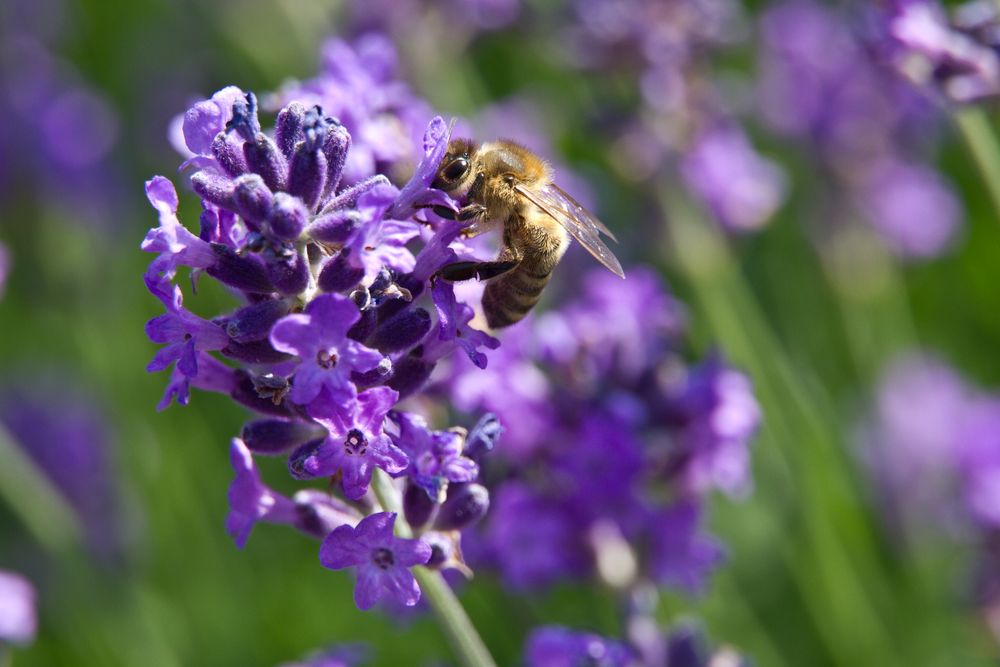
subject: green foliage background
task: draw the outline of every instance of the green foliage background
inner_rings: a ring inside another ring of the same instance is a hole
[[[728,545],[730,560],[702,600],[668,595],[662,618],[700,617],[713,640],[734,645],[763,665],[995,665],[998,651],[969,603],[969,553],[933,540],[915,551],[903,548],[881,529],[877,501],[851,450],[854,428],[870,397],[871,383],[895,352],[917,343],[932,347],[983,386],[1000,386],[1000,225],[979,176],[950,127],[940,165],[959,187],[967,208],[967,226],[954,251],[927,264],[901,267],[865,243],[847,257],[846,271],[828,270],[808,237],[811,173],[804,157],[779,144],[768,147],[794,174],[795,195],[765,232],[730,245],[699,221],[673,183],[638,191],[611,177],[606,142],[590,121],[595,109],[628,107],[627,85],[566,71],[536,46],[547,38],[542,30],[530,35],[499,32],[457,49],[430,52],[416,40],[399,46],[423,55],[402,60],[418,91],[444,112],[467,113],[516,92],[537,100],[567,161],[599,181],[600,212],[638,259],[658,265],[690,308],[698,347],[717,344],[753,377],[766,412],[765,425],[753,449],[756,491],[746,502],[713,501],[711,527]],[[40,633],[35,644],[12,655],[14,665],[272,665],[335,642],[367,641],[375,646],[376,665],[424,665],[451,654],[439,630],[426,618],[391,619],[355,610],[350,576],[319,567],[316,544],[288,529],[258,525],[244,552],[236,549],[222,528],[230,473],[227,445],[246,415],[220,395],[195,394],[190,407],[154,411],[167,377],[143,372],[155,348],[143,335],[143,323],[159,313],[159,304],[145,292],[140,276],[149,260],[137,247],[156,217],[143,198],[142,181],[156,173],[171,175],[178,161],[165,140],[166,122],[194,99],[230,83],[254,90],[274,89],[284,78],[312,76],[321,39],[336,32],[337,6],[324,2],[197,2],[77,0],[67,7],[55,49],[113,101],[122,122],[112,165],[123,184],[121,217],[94,228],[28,184],[1,206],[0,237],[13,251],[16,266],[0,306],[0,365],[6,385],[16,385],[27,367],[70,368],[112,418],[130,537],[123,563],[97,563],[69,538],[42,544],[8,503],[0,506],[0,567],[28,573],[40,591]],[[462,590],[462,599],[500,665],[517,664],[524,636],[533,625],[556,622],[621,636],[614,598],[608,590],[566,586],[538,598],[512,594],[483,574]],[[664,237],[647,205],[664,199],[675,230]],[[217,312],[226,306],[225,295],[208,290],[198,296],[200,312]],[[280,461],[263,472],[270,482],[282,479]],[[752,61],[737,56],[731,67],[752,71]],[[181,220],[197,216],[189,196]]]

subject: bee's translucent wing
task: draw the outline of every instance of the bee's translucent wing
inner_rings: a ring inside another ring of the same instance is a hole
[[[603,232],[614,240],[613,234],[598,220],[563,190],[554,184],[549,184],[539,190],[532,190],[519,183],[514,185],[515,190],[560,224],[564,228],[603,265],[621,278],[625,278],[625,274],[618,260],[613,253],[602,241],[599,235]]]

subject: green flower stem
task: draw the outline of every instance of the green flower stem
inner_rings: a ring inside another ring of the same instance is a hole
[[[53,553],[61,553],[79,543],[82,533],[76,513],[59,492],[24,452],[7,429],[0,424],[0,495],[21,519],[24,524],[42,546]]]
[[[458,599],[439,572],[423,567],[414,567],[413,572],[421,587],[422,593],[436,615],[440,625],[448,638],[461,664],[467,667],[496,667],[496,664]],[[414,535],[411,527],[406,523],[401,510],[401,499],[398,490],[393,486],[391,478],[381,469],[375,471],[372,481],[372,488],[383,510],[396,512],[396,532],[402,537],[410,538]]]
[[[847,452],[843,450],[827,398],[814,379],[795,367],[745,282],[721,234],[680,197],[664,194],[663,209],[669,212],[674,263],[686,277],[714,337],[734,362],[747,370],[753,381],[764,412],[764,429],[759,439],[759,454],[755,456],[761,484],[772,490],[754,502],[770,503],[770,510],[795,525],[795,538],[783,541],[776,556],[783,560],[835,664],[844,666],[862,664],[896,665],[901,662],[878,602],[886,596],[874,579],[863,574],[879,568],[871,526],[867,525],[860,491],[853,484]]]
[[[985,114],[981,109],[972,106],[953,111],[953,118],[981,174],[998,218],[1000,221],[1000,146]]]

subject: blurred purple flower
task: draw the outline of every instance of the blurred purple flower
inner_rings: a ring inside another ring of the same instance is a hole
[[[6,246],[0,243],[0,298],[3,297],[6,287],[7,281],[11,271],[12,265],[12,257],[10,252]]]
[[[760,422],[761,414],[748,377],[724,364],[719,357],[713,356],[690,371],[672,399],[672,408],[679,420],[678,450],[675,454],[674,474],[679,474],[679,483],[684,490],[699,494],[715,488],[733,496],[745,496],[750,489],[749,443]]]
[[[37,629],[37,623],[35,603],[35,590],[31,583],[21,575],[11,572],[0,570],[0,643],[7,642],[20,645],[30,644],[34,640]]]
[[[588,555],[583,535],[569,509],[549,500],[519,482],[508,482],[494,490],[489,520],[486,526],[484,538],[504,579],[510,586],[521,590],[550,585],[556,581],[581,575],[586,572]]]
[[[78,388],[74,379],[61,374],[34,371],[37,375],[30,381],[20,374],[15,381],[8,377],[0,391],[0,421],[16,442],[62,495],[81,521],[88,547],[100,557],[114,557],[122,546],[121,522],[122,518],[114,467],[112,434],[105,416],[90,398],[90,393]]]
[[[745,232],[757,229],[766,224],[782,202],[785,192],[785,176],[776,164],[759,155],[753,148],[745,135],[738,127],[729,125],[705,130],[695,140],[693,146],[683,158],[681,168],[686,183],[706,205],[718,222],[728,231]]]
[[[388,511],[366,516],[356,527],[345,525],[336,529],[324,540],[320,550],[320,560],[323,566],[332,569],[357,568],[357,582],[355,590],[355,601],[359,609],[367,610],[385,596],[406,606],[414,606],[420,600],[420,589],[408,568],[425,563],[430,559],[431,551],[429,546],[419,541],[396,537],[392,534],[397,515]]]
[[[534,629],[525,644],[525,667],[577,667],[581,665],[591,665],[595,667],[635,667],[637,664],[635,655],[624,643],[608,639],[595,634],[575,631],[559,626],[548,626]]]
[[[691,593],[702,591],[709,574],[721,564],[725,556],[725,552],[721,544],[714,539],[699,532],[701,508],[694,502],[684,502],[660,512],[650,520],[651,525],[647,527],[652,538],[650,570],[655,580],[661,583],[671,585]]]
[[[964,423],[959,426],[956,440],[959,473],[965,505],[972,518],[981,525],[992,531],[1000,529],[1000,398],[992,397],[979,400],[970,405]]]
[[[962,207],[956,195],[939,173],[927,167],[896,162],[888,162],[874,167],[862,193],[862,207],[874,229],[882,236],[888,246],[905,258],[928,258],[938,256],[952,244],[962,219]]]
[[[283,663],[278,667],[358,667],[369,660],[371,652],[369,646],[365,644],[348,644],[335,646],[315,652],[307,656],[302,660],[290,663]]]
[[[919,85],[935,87],[948,99],[960,103],[971,102],[1000,95],[1000,59],[992,44],[979,43],[971,33],[958,30],[952,26],[942,7],[934,0],[899,0],[891,3],[885,19],[886,43],[884,49],[892,63],[902,74]]]

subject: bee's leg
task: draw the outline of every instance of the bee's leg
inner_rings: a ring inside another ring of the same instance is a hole
[[[434,205],[424,208],[431,208],[436,215],[449,220],[467,221],[481,219],[485,215],[487,208],[477,203],[470,203],[456,212],[449,208],[441,205]]]
[[[497,261],[485,262],[465,261],[448,264],[438,271],[435,275],[448,281],[461,281],[476,278],[480,280],[489,280],[506,273],[515,268],[520,262],[515,260]]]

